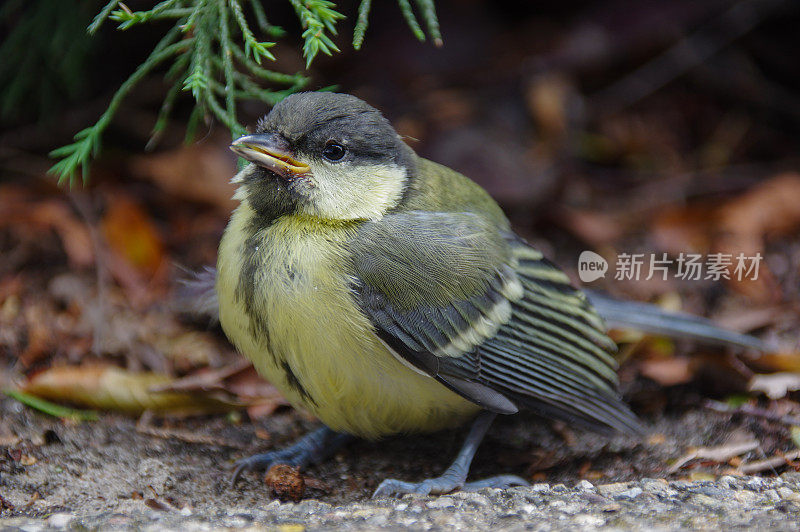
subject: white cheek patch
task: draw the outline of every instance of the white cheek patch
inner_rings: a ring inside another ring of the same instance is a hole
[[[407,176],[406,170],[398,165],[366,165],[332,164],[316,160],[311,166],[311,180],[314,186],[305,191],[309,201],[305,202],[303,207],[308,214],[322,218],[337,220],[364,219],[379,219],[390,209],[397,205],[402,195]]]
[[[234,184],[240,185],[246,181],[248,177],[256,171],[256,165],[252,163],[248,164],[233,177],[230,182]],[[232,198],[239,201],[243,201],[246,197],[245,186],[238,186]]]

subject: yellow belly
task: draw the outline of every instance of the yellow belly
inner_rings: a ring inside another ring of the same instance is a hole
[[[370,438],[401,432],[432,431],[459,425],[478,411],[479,407],[452,392],[430,377],[420,374],[401,363],[376,335],[368,319],[358,308],[350,293],[350,280],[342,270],[341,243],[353,229],[347,226],[322,227],[312,219],[292,216],[282,218],[258,234],[258,265],[252,279],[253,296],[246,306],[240,284],[252,211],[244,203],[235,213],[220,245],[217,286],[222,327],[235,346],[253,362],[259,373],[277,387],[294,406],[307,409],[332,429]],[[258,325],[248,316],[254,313],[259,317]]]

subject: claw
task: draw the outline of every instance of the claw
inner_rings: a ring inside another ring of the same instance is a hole
[[[448,478],[444,476],[425,480],[418,483],[407,482],[394,479],[387,479],[382,482],[372,495],[373,499],[384,497],[395,497],[410,493],[425,495],[443,495],[457,490],[474,491],[484,488],[495,488],[504,489],[514,486],[530,486],[528,482],[520,477],[513,475],[501,475],[469,483],[460,482],[456,479]]]
[[[467,483],[462,488],[463,491],[476,491],[485,488],[492,488],[505,489],[516,486],[522,486],[526,487],[531,485],[528,481],[516,475],[501,475]]]
[[[254,455],[237,461],[235,464],[235,468],[231,477],[231,487],[235,486],[244,471],[267,470],[278,458],[277,453],[273,452],[269,452],[267,453]]]
[[[231,487],[235,487],[236,483],[237,483],[243,471],[247,469],[249,470],[248,464],[244,463],[246,460],[240,460],[235,463],[236,467],[231,475],[230,484]]]
[[[325,426],[308,434],[291,446],[283,449],[255,455],[237,461],[231,479],[231,486],[235,485],[243,472],[250,471],[264,470],[277,464],[285,464],[290,466],[303,468],[310,463],[317,463],[329,456],[353,437],[351,436],[335,432]]]
[[[445,494],[460,489],[464,483],[449,478],[441,477],[437,477],[417,483],[406,482],[395,479],[387,479],[383,481],[372,495],[372,499],[383,497],[394,497],[409,493],[424,495],[432,494],[437,495]]]

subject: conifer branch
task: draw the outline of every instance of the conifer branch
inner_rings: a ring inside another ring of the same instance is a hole
[[[162,0],[146,10],[132,11],[123,1],[113,0],[104,4],[87,28],[89,35],[95,35],[107,20],[117,22],[117,30],[129,30],[137,26],[158,21],[171,21],[172,25],[147,58],[116,91],[104,112],[94,125],[76,133],[73,143],[52,151],[50,155],[58,160],[50,170],[60,181],[75,185],[79,173],[87,183],[90,163],[100,151],[102,137],[122,103],[137,83],[155,71],[163,68],[168,86],[147,146],[151,148],[156,145],[164,131],[176,102],[185,93],[191,94],[195,104],[187,125],[187,139],[191,139],[200,123],[215,119],[223,123],[235,137],[247,131],[237,118],[237,105],[243,100],[254,100],[273,105],[289,94],[305,87],[310,80],[301,73],[289,74],[265,68],[266,61],[274,61],[273,41],[286,35],[284,29],[269,23],[262,0]],[[330,55],[340,50],[334,41],[337,34],[337,25],[345,16],[331,0],[289,0],[302,27],[302,47],[307,69],[319,54]],[[418,16],[408,0],[398,0],[401,12],[414,35],[422,41],[427,37],[418,20],[423,20],[429,37],[438,45],[442,42],[433,0],[415,0]],[[352,43],[355,49],[361,49],[368,25],[372,0],[360,0]],[[12,1],[0,11],[0,18],[8,15],[3,13],[26,8],[31,3],[43,13],[48,12],[50,0],[36,0],[26,3]],[[0,89],[0,102],[16,101],[24,91],[26,79],[19,84]],[[23,43],[26,36],[22,33],[6,38],[0,48]],[[35,33],[38,19],[32,16],[26,32]]]

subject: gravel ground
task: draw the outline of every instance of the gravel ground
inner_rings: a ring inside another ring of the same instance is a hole
[[[36,519],[25,517],[0,519],[0,525],[6,530],[84,529],[203,530],[218,528],[241,529],[276,528],[284,532],[321,529],[328,530],[400,529],[405,530],[610,530],[797,530],[800,525],[800,475],[794,473],[775,478],[724,476],[714,482],[666,481],[662,479],[644,479],[640,481],[596,485],[584,480],[571,487],[541,483],[528,488],[459,493],[438,497],[406,496],[399,500],[365,501],[336,506],[316,500],[305,500],[298,503],[271,502],[259,509],[245,507],[229,508],[215,512],[196,512],[187,507],[182,510],[138,510],[130,512],[113,512],[84,516],[63,512]]]
[[[551,429],[546,423],[518,415],[503,419],[493,427],[477,455],[471,479],[506,473],[520,474],[539,482],[532,487],[453,494],[440,497],[410,497],[372,501],[368,496],[382,479],[389,477],[411,480],[439,474],[456,453],[464,431],[392,438],[379,443],[356,442],[327,463],[308,469],[305,499],[296,503],[275,501],[260,476],[248,473],[234,489],[227,482],[234,460],[252,453],[285,445],[316,425],[295,412],[286,411],[254,423],[233,423],[224,416],[175,421],[161,427],[210,440],[205,443],[190,443],[172,434],[143,434],[132,419],[104,414],[98,422],[69,424],[34,412],[7,398],[0,401],[0,530],[90,529],[194,530],[264,528],[293,532],[306,529],[345,530],[408,529],[659,530],[699,529],[800,530],[800,473],[765,471],[766,477],[729,477],[730,464],[698,460],[673,473],[669,466],[692,446],[720,445],[741,438],[758,441],[759,448],[742,457],[748,461],[774,455],[787,439],[786,429],[740,416],[733,417],[696,409],[650,421],[650,441],[638,442]]]

